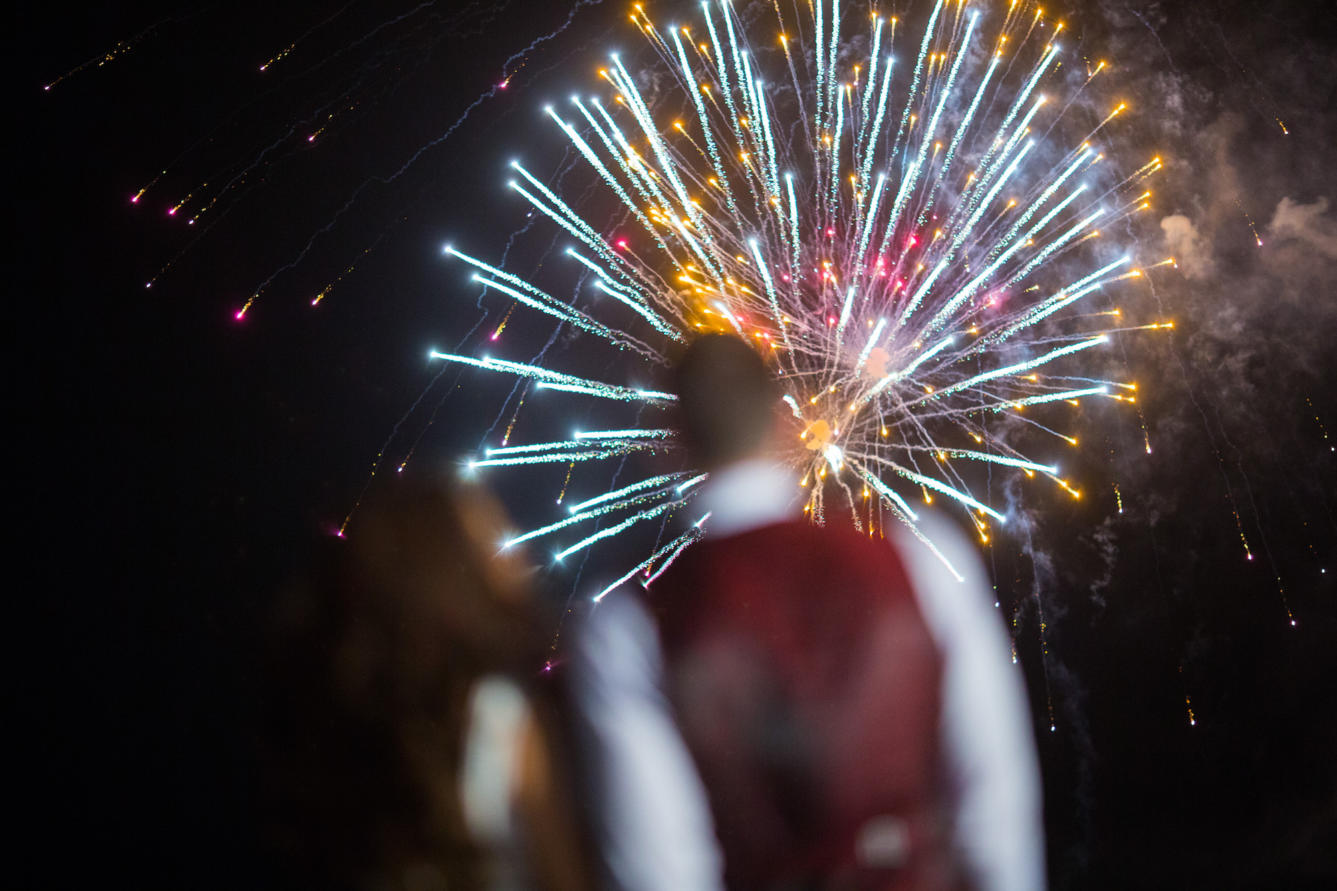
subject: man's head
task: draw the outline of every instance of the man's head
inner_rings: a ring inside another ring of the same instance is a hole
[[[769,445],[774,428],[778,392],[762,357],[744,340],[730,335],[710,334],[698,338],[689,345],[674,369],[673,388],[677,396],[683,435],[689,452],[703,469],[711,470],[761,454]]]

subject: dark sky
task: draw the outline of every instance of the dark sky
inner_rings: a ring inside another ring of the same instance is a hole
[[[458,393],[423,360],[427,347],[454,347],[484,314],[438,248],[450,235],[500,247],[526,219],[502,187],[512,153],[547,171],[563,166],[561,139],[538,109],[590,82],[604,50],[638,42],[621,3],[579,8],[569,28],[510,62],[511,84],[461,116],[499,81],[507,60],[565,23],[572,3],[116,4],[88,14],[50,6],[19,11],[9,81],[16,117],[14,266],[23,272],[8,298],[20,311],[10,440],[26,530],[18,547],[40,572],[15,591],[34,594],[43,634],[20,676],[32,692],[32,826],[65,839],[77,856],[33,863],[54,884],[73,869],[181,888],[255,884],[253,708],[265,685],[256,665],[257,631],[276,586],[353,506],[383,445],[391,467],[417,442],[419,461],[443,463],[478,445],[505,393]],[[1067,3],[1062,15],[1080,55],[1107,59],[1132,114],[1111,136],[1111,154],[1164,157],[1152,210],[1119,234],[1153,257],[1177,255],[1180,269],[1128,304],[1177,328],[1130,345],[1152,455],[1135,412],[1091,412],[1079,469],[1093,496],[1080,503],[1025,504],[1033,539],[994,545],[1000,599],[1018,606],[1018,646],[1030,684],[1045,773],[1051,869],[1056,888],[1322,888],[1337,879],[1337,454],[1337,176],[1337,57],[1328,17],[1317,3]],[[246,172],[193,227],[165,211],[196,188],[206,193]],[[41,89],[124,40],[129,48]],[[292,52],[262,75],[257,67],[297,40]],[[241,324],[232,316],[273,275]],[[1044,609],[1048,655],[1041,658],[1038,605]],[[524,492],[502,491],[514,510],[525,513]],[[553,579],[554,598],[570,593],[571,579]],[[137,205],[129,197],[166,169]],[[309,299],[338,278],[319,308]]]

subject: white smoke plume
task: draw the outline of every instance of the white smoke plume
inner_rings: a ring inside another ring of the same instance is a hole
[[[1205,279],[1212,275],[1215,265],[1209,248],[1202,238],[1193,222],[1186,215],[1176,214],[1162,219],[1161,224],[1167,248],[1186,277],[1195,280]]]
[[[1309,205],[1294,201],[1289,197],[1283,197],[1277,206],[1268,228],[1273,240],[1298,240],[1304,242],[1329,259],[1337,259],[1337,220],[1327,214],[1329,203],[1327,197],[1321,197]]]

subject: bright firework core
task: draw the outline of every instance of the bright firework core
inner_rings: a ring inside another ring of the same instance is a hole
[[[572,97],[568,111],[544,111],[622,206],[622,219],[588,220],[517,160],[509,186],[573,240],[564,257],[586,285],[575,300],[563,300],[537,284],[451,246],[444,253],[474,267],[473,280],[496,297],[579,329],[584,337],[663,365],[675,346],[704,331],[736,332],[766,354],[801,432],[791,456],[815,520],[826,517],[827,489],[837,490],[855,525],[874,534],[884,511],[915,529],[911,498],[941,497],[965,510],[983,541],[1006,514],[971,492],[969,463],[1050,479],[1074,498],[1080,491],[1060,476],[1053,452],[1077,439],[1057,431],[1069,404],[1094,396],[1132,402],[1135,385],[1082,375],[1081,364],[1123,328],[1106,286],[1142,274],[1125,251],[1100,244],[1101,230],[1148,205],[1139,182],[1161,167],[1159,159],[1118,174],[1095,142],[1123,105],[1094,113],[1085,89],[1105,67],[1064,58],[1058,26],[1024,3],[1004,11],[940,0],[930,8],[922,34],[901,34],[898,20],[847,12],[839,2],[814,2],[810,20],[790,21],[776,8],[779,41],[745,27],[728,1],[700,4],[700,24],[660,28],[638,6],[631,17],[681,91],[651,104],[620,56],[610,56],[598,95]],[[647,521],[662,524],[691,498],[702,475],[686,470],[642,479],[576,505],[562,519],[511,540],[576,535],[556,551],[560,559]],[[678,449],[673,430],[655,426],[583,432],[562,441],[499,446],[470,463],[470,467],[589,462]],[[644,417],[671,403],[671,394],[570,374],[543,363],[433,352],[435,358],[530,380],[534,387],[629,403]],[[639,573],[649,580],[701,534],[700,522],[653,553],[600,596]],[[1053,451],[1034,459],[1018,451],[1008,433],[1023,427],[1052,434]],[[659,110],[672,105],[688,112],[667,120]],[[1068,89],[1063,98],[1044,95],[1041,87]],[[1068,129],[1081,134],[1066,144],[1056,135]]]

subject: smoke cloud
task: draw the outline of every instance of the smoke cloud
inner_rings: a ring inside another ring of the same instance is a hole
[[[1273,239],[1282,240],[1297,240],[1307,244],[1329,259],[1337,259],[1337,220],[1327,214],[1329,203],[1327,197],[1321,197],[1309,205],[1294,201],[1289,197],[1283,197],[1277,206],[1268,229]]]
[[[1215,265],[1209,248],[1192,221],[1186,215],[1176,214],[1164,218],[1161,223],[1167,249],[1175,257],[1179,267],[1187,278],[1194,280],[1201,280],[1210,277],[1214,271]]]

